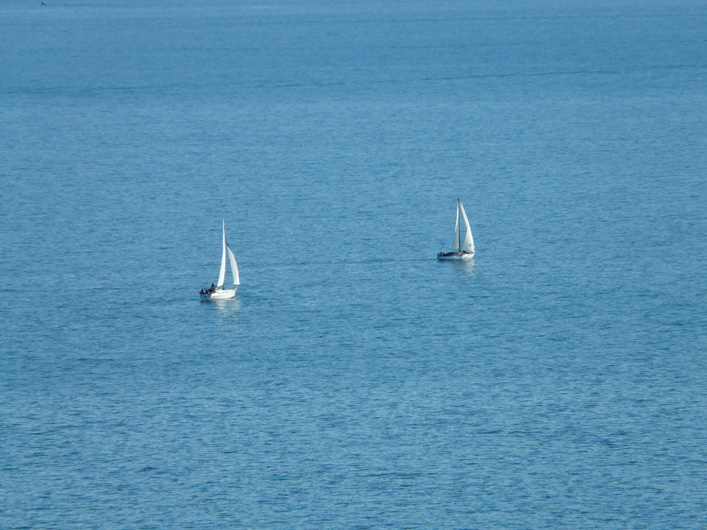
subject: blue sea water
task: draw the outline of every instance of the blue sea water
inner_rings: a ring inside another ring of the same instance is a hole
[[[226,2],[48,1],[9,0],[0,5],[0,523],[3,529],[239,529],[705,529],[707,518],[707,3],[695,0],[657,2],[463,0]],[[223,218],[243,282],[234,302],[200,303],[197,291],[217,279]],[[434,256],[451,245],[457,196],[469,214],[478,253],[472,263],[439,263]]]

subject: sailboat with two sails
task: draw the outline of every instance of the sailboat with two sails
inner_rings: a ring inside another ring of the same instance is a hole
[[[450,252],[440,252],[437,256],[438,260],[468,260],[473,258],[475,251],[473,237],[468,219],[460,199],[457,200],[457,208],[455,230],[454,241]],[[463,240],[461,239],[460,220],[460,212],[465,225],[465,235]]]
[[[223,248],[220,271],[217,285],[212,284],[210,288],[202,289],[200,295],[201,300],[210,301],[231,299],[235,298],[236,291],[240,283],[238,267],[234,254],[227,242],[225,230],[225,219],[223,222]],[[233,289],[224,289],[227,264],[227,256],[230,263],[233,280]]]

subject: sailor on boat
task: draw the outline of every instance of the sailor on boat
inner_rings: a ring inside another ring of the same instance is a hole
[[[460,251],[458,252],[439,252],[437,256],[438,258],[453,257],[457,257],[463,259],[467,256],[471,257],[474,255],[464,251]]]

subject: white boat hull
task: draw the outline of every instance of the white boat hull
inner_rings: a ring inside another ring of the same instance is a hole
[[[443,261],[469,260],[473,259],[474,253],[458,252],[456,253],[442,253],[438,254],[437,259]]]
[[[235,298],[236,290],[238,289],[233,289],[231,290],[217,290],[211,293],[200,294],[201,300],[204,301],[212,301],[232,299]]]

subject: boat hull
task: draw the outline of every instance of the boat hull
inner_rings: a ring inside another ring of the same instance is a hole
[[[465,252],[455,252],[453,253],[438,253],[437,259],[441,261],[447,261],[468,260],[473,259],[474,254]]]
[[[230,290],[217,290],[212,293],[199,294],[202,301],[211,301],[226,300],[235,298],[236,290],[238,289],[234,289]]]

